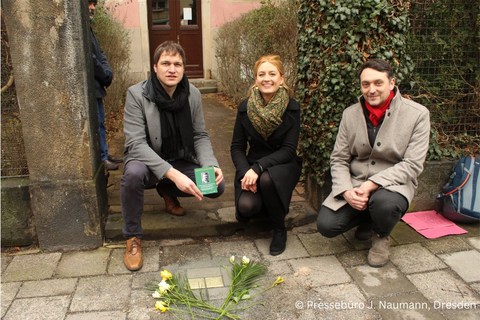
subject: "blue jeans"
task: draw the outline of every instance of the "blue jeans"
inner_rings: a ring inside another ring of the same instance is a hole
[[[106,130],[104,122],[105,122],[105,112],[102,98],[97,98],[97,113],[99,128],[100,152],[101,150],[101,160],[102,162],[108,158],[109,157],[107,141],[106,140]]]

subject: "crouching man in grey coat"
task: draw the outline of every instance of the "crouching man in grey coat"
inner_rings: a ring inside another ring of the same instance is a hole
[[[127,93],[124,117],[125,149],[124,161],[125,165],[121,183],[121,202],[124,225],[123,233],[127,241],[124,262],[128,270],[139,270],[143,265],[141,246],[142,229],[141,218],[143,211],[145,189],[155,187],[165,201],[166,211],[173,215],[180,216],[185,215],[185,211],[181,206],[177,197],[193,196],[202,201],[203,195],[196,185],[194,169],[202,167],[214,167],[215,179],[218,191],[205,196],[213,198],[219,197],[225,191],[225,183],[222,171],[214,155],[209,137],[206,131],[200,93],[194,86],[190,85],[184,74],[185,68],[185,54],[183,48],[175,42],[165,42],[158,46],[154,54],[153,69],[151,77],[129,88]]]
[[[331,159],[332,191],[322,205],[317,220],[318,232],[327,237],[334,237],[357,226],[355,237],[360,240],[367,240],[373,237],[372,246],[368,254],[368,264],[373,267],[382,267],[389,261],[390,247],[389,234],[407,210],[414,196],[414,192],[417,186],[417,178],[423,170],[423,165],[429,145],[430,122],[429,112],[424,106],[402,97],[396,86],[392,68],[387,62],[380,60],[373,60],[365,63],[361,68],[359,73],[362,95],[357,103],[344,110]]]

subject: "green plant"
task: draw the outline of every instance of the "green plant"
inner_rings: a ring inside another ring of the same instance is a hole
[[[226,24],[221,27],[215,39],[216,45],[216,57],[218,65],[218,75],[223,91],[234,99],[236,103],[248,96],[248,90],[253,82],[253,67],[257,59],[266,54],[279,54],[284,64],[286,82],[290,87],[295,88],[297,56],[296,47],[297,35],[296,0],[269,0],[263,2],[261,8],[253,10]]]
[[[107,134],[111,135],[122,128],[123,109],[125,100],[125,95],[128,88],[132,84],[129,78],[129,65],[131,60],[130,53],[130,38],[129,31],[123,25],[124,18],[115,16],[116,6],[105,5],[105,0],[100,0],[97,5],[95,12],[94,21],[92,27],[112,69],[114,77],[112,83],[107,89],[107,95],[104,100],[106,119]]]
[[[388,61],[394,70],[397,83],[401,83],[406,76],[413,70],[413,63],[405,51],[406,35],[409,25],[409,20],[401,0],[368,0],[360,1],[350,0],[336,1],[316,0],[316,1],[299,1],[298,75],[297,94],[302,103],[301,136],[300,148],[304,161],[305,173],[320,185],[324,184],[324,175],[329,169],[329,160],[343,111],[346,107],[356,102],[360,92],[357,70],[366,60],[376,58]]]

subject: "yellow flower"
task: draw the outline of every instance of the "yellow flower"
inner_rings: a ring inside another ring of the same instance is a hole
[[[276,281],[275,280],[274,286],[276,286],[276,285],[284,282],[284,279],[280,276],[279,275]]]
[[[167,270],[163,270],[161,273],[161,277],[166,281],[172,278],[172,274],[168,271]]]
[[[160,294],[164,294],[170,289],[170,285],[169,284],[164,281],[166,280],[162,280],[158,285],[159,287],[158,292],[159,290]]]
[[[156,302],[155,307],[156,310],[161,310],[162,313],[166,312],[169,308],[166,306],[164,302],[159,300],[159,301]]]
[[[243,256],[242,260],[242,264],[246,265],[249,264],[250,260],[250,259],[245,256]]]
[[[233,254],[230,258],[230,263],[233,264],[234,264],[235,258],[235,257]]]

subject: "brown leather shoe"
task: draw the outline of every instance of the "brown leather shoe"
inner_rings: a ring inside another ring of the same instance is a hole
[[[104,164],[105,169],[110,170],[118,170],[119,166],[116,164],[107,159],[103,161],[103,166]]]
[[[134,271],[138,270],[142,267],[143,263],[142,254],[141,243],[141,239],[134,237],[127,240],[126,251],[124,257],[124,263],[127,269]]]
[[[173,197],[168,195],[162,188],[160,184],[156,186],[156,189],[160,196],[164,198],[166,211],[171,214],[177,216],[182,216],[186,214],[185,210],[180,204],[177,197]]]

